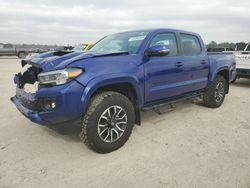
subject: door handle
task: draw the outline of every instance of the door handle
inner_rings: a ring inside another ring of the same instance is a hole
[[[206,64],[207,63],[206,60],[202,60],[201,63],[202,64]]]
[[[183,65],[183,63],[182,62],[178,62],[174,65],[176,65],[176,67],[182,67]]]

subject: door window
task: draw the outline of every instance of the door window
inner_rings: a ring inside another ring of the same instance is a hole
[[[183,34],[179,35],[181,36],[181,42],[183,53],[184,55],[189,56],[197,55],[201,53],[201,48],[199,40],[196,36],[187,34]]]
[[[150,44],[150,48],[151,47],[155,45],[160,44],[166,45],[168,46],[170,50],[170,54],[167,56],[177,56],[178,54],[178,50],[177,45],[176,38],[174,33],[160,33],[162,34],[157,34],[152,40]]]

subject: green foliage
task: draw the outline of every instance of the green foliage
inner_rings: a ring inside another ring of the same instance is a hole
[[[217,43],[215,41],[211,41],[208,45],[207,43],[207,47],[210,48],[216,48],[217,47]]]
[[[207,48],[217,48],[221,47],[226,48],[235,48],[236,47],[236,43],[222,42],[224,43],[216,43],[215,41],[211,41],[208,45],[207,43]]]

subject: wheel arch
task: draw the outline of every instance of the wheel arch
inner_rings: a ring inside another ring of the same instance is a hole
[[[215,79],[217,75],[223,76],[225,79],[227,84],[227,88],[226,93],[230,92],[229,91],[229,84],[230,76],[229,69],[226,67],[222,68],[221,68],[216,71],[212,78],[212,81],[214,81],[214,79]]]
[[[130,99],[133,104],[135,108],[135,121],[137,125],[140,125],[141,123],[140,108],[142,104],[143,98],[141,95],[140,89],[140,85],[138,80],[132,77],[112,77],[114,76],[109,77],[109,79],[106,75],[105,77],[99,77],[92,80],[88,83],[84,91],[82,96],[83,108],[83,114],[85,113],[88,107],[89,103],[91,99],[94,95],[103,91],[112,91],[120,93],[124,95]]]

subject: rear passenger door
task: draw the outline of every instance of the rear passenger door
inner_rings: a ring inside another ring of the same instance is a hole
[[[179,36],[181,49],[182,59],[181,57],[181,62],[183,65],[183,70],[185,73],[185,79],[186,79],[181,88],[183,94],[186,93],[203,89],[207,86],[208,79],[209,69],[208,59],[206,50],[202,48],[203,43],[202,43],[200,38],[195,35],[183,33],[180,33]]]

